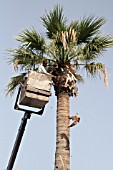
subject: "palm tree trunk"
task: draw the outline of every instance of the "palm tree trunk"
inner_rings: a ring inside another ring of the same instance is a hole
[[[56,137],[56,145],[55,162],[55,170],[70,170],[70,148],[69,144],[70,130],[68,126],[69,126],[69,118],[68,120],[69,112],[69,97],[68,93],[64,92],[62,92],[57,95],[57,121],[56,134],[57,132]]]

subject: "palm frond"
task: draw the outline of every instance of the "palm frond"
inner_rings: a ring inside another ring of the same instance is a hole
[[[79,29],[78,28],[79,21],[78,20],[76,21],[72,21],[68,27],[67,29],[69,30],[71,28],[75,30],[75,31]]]
[[[61,46],[65,49],[67,50],[70,46],[71,48],[76,46],[77,42],[77,38],[76,31],[72,28],[70,27],[68,30],[59,32],[60,33],[56,32],[58,33],[54,35],[54,38],[56,41],[55,45],[60,46]]]
[[[61,60],[62,63],[66,63],[68,60],[68,62],[74,57],[77,55],[75,47],[77,43],[75,42],[77,42],[76,31],[70,27],[68,30],[64,31],[58,32],[54,35],[53,34],[54,39],[52,41],[51,46],[49,50],[49,52],[51,48],[51,54],[53,54],[57,60]]]
[[[84,68],[86,69],[87,73],[91,75],[93,77],[97,75],[97,73],[100,77],[100,71],[102,73],[104,77],[104,83],[106,88],[108,85],[108,80],[106,70],[105,65],[101,63],[96,63],[92,62],[94,63],[86,64]]]
[[[20,83],[25,75],[27,74],[25,73],[23,73],[19,75],[11,78],[10,81],[6,87],[6,91],[5,89],[6,93],[6,97],[8,94],[13,95],[16,88]]]
[[[24,47],[19,47],[15,49],[9,49],[9,53],[10,53],[12,57],[11,58],[9,61],[10,65],[12,62],[14,67],[15,72],[18,68],[18,66],[20,66],[20,70],[25,68],[25,70],[33,69],[34,67],[35,66],[43,61],[44,57],[40,53],[39,51],[38,54],[35,54],[34,51],[27,49]]]
[[[29,48],[33,50],[33,49],[43,51],[44,53],[45,49],[45,45],[46,46],[44,38],[40,35],[38,34],[34,28],[30,29],[32,30],[25,29],[25,31],[24,29],[22,33],[15,37],[17,41],[21,41],[19,42],[23,43],[23,45],[27,48]]]
[[[87,43],[90,39],[91,41],[92,36],[99,33],[100,32],[100,28],[106,21],[105,19],[101,17],[102,18],[95,18],[94,16],[90,16],[86,18],[85,16],[82,20],[79,21],[77,27],[77,31],[76,29],[78,36],[78,44],[81,43]]]
[[[43,55],[44,54],[46,50],[46,46],[44,38],[38,34],[34,28],[33,28],[30,30],[26,29],[20,34],[16,37],[16,40],[22,43],[18,48],[14,49],[9,49],[8,51],[10,54],[12,58],[9,61],[9,63],[13,63],[14,65],[15,70],[17,70],[19,64],[20,67],[20,70],[25,68],[25,71],[27,68],[27,70],[31,69],[35,69],[36,64],[37,64],[43,61],[44,58]]]
[[[84,80],[82,76],[80,75],[81,74],[75,73],[75,78],[77,79],[77,83],[81,82],[82,84],[84,81]]]
[[[87,62],[85,61],[90,62],[88,61],[95,60],[97,58],[99,58],[99,55],[108,48],[112,46],[113,46],[113,39],[110,35],[106,36],[103,37],[98,35],[99,36],[94,37],[91,41],[84,46],[81,57],[80,58],[80,59],[83,63],[84,61]]]
[[[47,35],[49,38],[53,38],[53,34],[57,34],[55,33],[60,32],[66,30],[66,22],[67,20],[64,16],[63,12],[63,8],[58,5],[56,5],[53,10],[53,11],[48,12],[50,13],[45,12],[47,13],[43,16],[41,18],[43,22],[43,25],[46,27],[47,31]]]

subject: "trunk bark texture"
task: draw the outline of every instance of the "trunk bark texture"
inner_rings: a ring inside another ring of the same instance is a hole
[[[68,116],[70,115],[69,106],[69,97],[68,93],[64,92],[59,92],[61,93],[57,94],[57,115],[56,120],[57,118],[56,136],[56,145],[55,162],[55,170],[70,170],[70,141],[69,143],[70,133],[69,122]]]

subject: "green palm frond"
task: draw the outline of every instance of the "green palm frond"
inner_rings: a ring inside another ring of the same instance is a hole
[[[34,28],[30,29],[32,30],[25,29],[25,31],[24,29],[22,33],[17,36],[16,35],[16,40],[21,42],[26,48],[31,48],[29,49],[35,50],[33,49],[38,50],[44,52],[45,52],[45,48],[46,46],[44,38],[40,35],[38,34]]]
[[[84,46],[81,57],[80,56],[80,60],[83,62],[86,61],[84,62],[88,61],[86,62],[93,60],[94,60],[99,57],[100,54],[108,48],[112,46],[113,44],[113,39],[112,37],[108,35],[109,36],[104,36],[104,37],[97,35],[99,36],[94,37],[91,41]]]
[[[43,16],[41,18],[43,22],[43,25],[46,27],[47,31],[47,35],[49,38],[53,38],[53,34],[57,34],[55,33],[60,32],[66,30],[66,22],[67,20],[64,16],[63,12],[63,8],[59,7],[61,6],[56,5],[53,10],[53,11],[48,12],[50,13],[45,12],[47,13]]]
[[[26,74],[27,73],[23,73],[19,75],[11,78],[9,83],[8,84],[6,88],[6,97],[8,94],[13,95],[16,88],[22,80],[23,78]]]
[[[70,28],[75,30],[76,32],[78,29],[79,20],[76,21],[72,21],[68,27],[67,30],[71,29]]]
[[[37,55],[33,50],[29,50],[29,49],[22,47],[20,47],[16,49],[9,49],[9,53],[10,53],[12,57],[11,58],[9,61],[9,63],[13,63],[13,64],[15,71],[18,67],[19,65],[20,67],[20,69],[24,69],[25,67],[25,70],[34,69],[35,66],[43,61],[43,57],[44,58],[40,52],[39,51]]]
[[[90,41],[88,40],[91,40],[93,35],[98,34],[100,32],[100,28],[104,23],[105,25],[106,20],[105,19],[101,17],[102,18],[96,18],[93,16],[89,16],[88,18],[84,17],[83,19],[79,21],[77,27],[77,31],[76,29],[78,36],[78,43],[86,43]]]

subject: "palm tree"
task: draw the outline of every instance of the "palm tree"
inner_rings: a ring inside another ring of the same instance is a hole
[[[77,90],[76,83],[84,81],[84,77],[79,73],[81,69],[85,71],[89,75],[94,78],[94,76],[99,75],[100,71],[103,74],[104,78],[105,85],[107,85],[107,78],[105,65],[97,61],[101,55],[105,50],[113,45],[113,39],[110,35],[102,36],[100,30],[101,26],[105,24],[106,20],[101,17],[99,18],[94,16],[84,17],[80,20],[73,21],[68,25],[67,19],[63,13],[63,8],[57,5],[56,5],[53,10],[47,13],[41,17],[43,24],[46,29],[46,33],[45,38],[37,32],[34,28],[30,29],[31,30],[26,29],[20,34],[16,38],[17,41],[21,42],[19,46],[15,49],[10,49],[9,51],[11,55],[10,63],[13,63],[16,70],[23,71],[20,75],[12,78],[7,87],[6,92],[12,94],[19,83],[28,70],[33,70],[37,71],[38,65],[44,61],[48,62],[47,63],[47,71],[52,75],[53,79],[53,84],[55,92],[57,99],[57,111],[56,118],[57,124],[56,131],[57,129],[56,140],[55,167],[55,170],[59,169],[66,170],[70,170],[70,147],[69,143],[70,139],[69,116],[70,116],[69,105],[69,97],[77,95]]]

